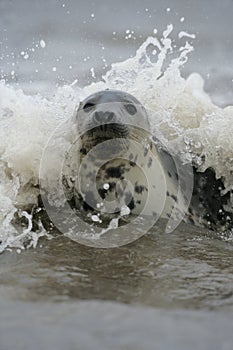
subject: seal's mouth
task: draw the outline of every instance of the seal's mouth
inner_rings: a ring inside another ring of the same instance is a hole
[[[130,140],[133,140],[139,143],[146,140],[148,136],[148,132],[138,127],[127,124],[117,123],[110,123],[108,124],[101,124],[97,126],[91,127],[81,136],[81,144],[80,153],[84,156],[95,147],[98,147],[98,152],[96,149],[96,154],[98,154],[98,158],[102,158],[111,156],[115,156],[123,150],[128,150]]]
[[[104,141],[105,141],[118,138],[127,138],[129,134],[129,129],[127,125],[117,123],[114,123],[110,124],[102,124],[93,128],[89,129],[83,136],[84,139],[87,140],[91,141],[92,145],[96,145]]]

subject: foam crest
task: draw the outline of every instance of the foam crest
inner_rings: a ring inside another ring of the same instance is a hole
[[[66,87],[59,89],[51,100],[46,99],[39,96],[27,96],[22,91],[6,85],[2,80],[0,87],[0,109],[1,113],[0,126],[0,171],[1,175],[0,194],[0,208],[1,206],[0,219],[1,224],[0,239],[1,243],[0,247],[1,251],[8,247],[24,248],[24,241],[32,240],[31,230],[32,224],[31,217],[25,214],[24,210],[32,210],[33,206],[37,206],[39,191],[39,169],[41,156],[44,148],[51,134],[56,127],[73,113],[74,108],[78,101],[78,97],[72,88]],[[17,223],[18,219],[26,215],[25,224],[26,228],[20,227]]]

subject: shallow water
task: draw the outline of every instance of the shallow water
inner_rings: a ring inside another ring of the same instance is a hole
[[[0,256],[1,268],[1,281],[0,296],[1,302],[0,329],[2,349],[14,348],[21,349],[29,348],[40,349],[42,345],[50,349],[62,349],[65,343],[68,349],[84,348],[91,349],[152,349],[156,347],[164,349],[205,349],[231,349],[232,345],[233,279],[232,254],[233,248],[232,242],[223,241],[212,234],[207,234],[185,225],[172,234],[164,234],[153,228],[152,233],[129,245],[115,249],[97,249],[85,247],[62,237],[49,241],[41,242],[42,246],[20,253],[6,253]]]
[[[10,86],[4,84],[0,85],[0,102],[2,110],[0,151],[3,156],[1,165],[7,163],[13,174],[9,181],[1,167],[1,208],[7,215],[0,233],[4,239],[13,239],[15,232],[8,219],[15,210],[16,198],[23,203],[33,203],[37,194],[36,190],[27,185],[30,178],[36,183],[41,152],[50,134],[57,125],[71,116],[80,98],[107,85],[121,88],[133,93],[150,109],[155,109],[156,118],[163,116],[173,132],[177,125],[167,112],[171,109],[179,123],[177,132],[195,141],[201,142],[206,159],[206,166],[213,166],[219,176],[225,176],[227,186],[232,183],[231,167],[232,133],[231,127],[232,109],[218,109],[203,92],[201,79],[195,75],[191,80],[181,80],[179,70],[184,77],[193,72],[201,73],[205,82],[205,88],[212,100],[219,106],[233,105],[232,80],[233,76],[232,59],[232,24],[233,1],[156,1],[130,1],[126,2],[94,1],[9,1],[1,0],[0,5],[0,68],[2,76]],[[43,347],[50,349],[110,349],[231,349],[233,340],[231,323],[233,307],[233,246],[231,234],[222,235],[183,224],[171,234],[165,234],[161,225],[157,225],[150,233],[130,245],[113,249],[96,249],[83,246],[62,236],[57,236],[49,241],[46,237],[40,238],[36,248],[21,250],[23,242],[13,245],[17,248],[0,254],[0,349],[38,349]],[[176,68],[156,85],[157,75],[153,72],[148,83],[146,68],[135,72],[129,64],[136,65],[137,60],[112,68],[105,84],[99,83],[101,76],[109,70],[111,63],[122,61],[134,56],[137,48],[158,28],[158,38],[163,38],[163,32],[171,22],[175,27],[170,34],[174,44],[180,47],[186,43],[177,39],[179,32],[184,31],[196,34],[196,40],[189,40],[195,49],[184,66]],[[193,144],[186,150],[179,140],[176,147],[196,155]],[[161,127],[152,113],[151,120],[153,127]],[[38,237],[32,237],[27,231],[27,238],[36,245]],[[68,85],[76,80],[75,85],[62,87],[64,83]],[[149,82],[155,83],[155,89],[151,88]],[[196,118],[188,119],[189,113]],[[11,246],[10,240],[4,249]],[[44,96],[33,96],[39,92]],[[120,82],[123,76],[126,82]],[[88,86],[93,81],[96,85]]]
[[[233,295],[232,290],[233,280],[232,253],[233,249],[232,242],[228,242],[218,238],[216,234],[207,233],[186,225],[182,225],[177,231],[171,234],[164,234],[160,228],[153,228],[150,234],[129,245],[120,248],[108,249],[96,249],[83,246],[62,237],[57,237],[49,242],[45,240],[39,248],[19,253],[7,253],[1,256],[1,294],[9,299],[29,301],[59,301],[81,299],[91,299],[117,301],[129,304],[138,304],[169,309],[174,308],[181,308],[232,311],[233,305]]]

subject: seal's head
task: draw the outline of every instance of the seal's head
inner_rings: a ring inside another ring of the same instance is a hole
[[[117,138],[128,139],[133,139],[140,142],[140,138],[144,138],[149,132],[149,124],[147,114],[145,109],[137,99],[128,93],[116,90],[105,90],[92,94],[80,103],[76,116],[78,131],[81,135],[83,155],[96,145],[104,141]]]

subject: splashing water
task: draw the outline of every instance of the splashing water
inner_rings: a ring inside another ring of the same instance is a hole
[[[233,182],[233,162],[232,151],[233,147],[232,128],[233,107],[221,108],[214,105],[207,94],[203,91],[204,81],[200,75],[193,73],[186,80],[181,76],[180,69],[186,62],[189,54],[194,48],[187,42],[178,49],[174,50],[172,42],[169,36],[174,28],[170,24],[163,33],[163,38],[150,37],[142,44],[134,57],[120,63],[114,63],[108,73],[98,83],[94,83],[82,89],[72,86],[64,86],[57,89],[51,98],[44,98],[40,95],[28,96],[21,91],[7,85],[4,81],[0,82],[0,208],[0,252],[13,248],[24,249],[31,246],[35,247],[39,238],[43,236],[50,236],[40,223],[37,232],[32,231],[32,217],[30,213],[38,203],[39,187],[39,168],[43,150],[51,134],[59,124],[71,118],[79,101],[88,95],[101,89],[111,88],[125,91],[132,94],[141,101],[149,113],[152,132],[160,136],[167,145],[174,149],[188,162],[194,161],[201,172],[210,166],[215,170],[217,178],[223,177],[226,189],[231,190]],[[180,38],[194,38],[190,34],[183,32]],[[23,225],[16,224],[19,220],[23,218]],[[59,139],[61,143],[66,140]],[[55,167],[56,158],[53,162]]]

